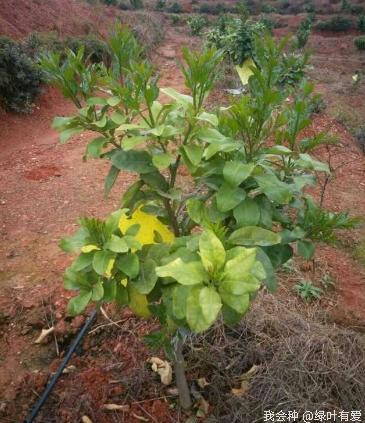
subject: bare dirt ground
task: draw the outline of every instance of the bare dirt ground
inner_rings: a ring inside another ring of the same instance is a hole
[[[134,176],[123,174],[107,200],[103,198],[103,182],[108,166],[101,161],[91,160],[84,164],[82,157],[88,136],[76,136],[66,145],[58,144],[56,132],[51,129],[53,116],[70,115],[75,109],[54,89],[47,89],[31,115],[21,116],[2,114],[0,118],[0,147],[2,151],[0,173],[0,361],[0,422],[19,422],[42,390],[51,372],[55,370],[60,361],[57,350],[62,354],[84,321],[83,316],[72,319],[65,317],[65,307],[69,294],[62,289],[62,273],[72,258],[59,250],[57,245],[60,238],[74,231],[78,217],[85,215],[102,217],[117,207],[122,193]],[[104,333],[102,327],[85,340],[82,349],[71,363],[75,368],[61,379],[40,417],[40,422],[76,422],[83,415],[88,415],[94,423],[151,421],[160,423],[180,421],[180,417],[165,398],[173,395],[163,389],[144,363],[149,355],[139,336],[148,331],[152,323],[143,323],[127,312],[116,314],[111,307],[108,312],[121,326]],[[365,278],[364,269],[354,255],[353,245],[364,239],[364,231],[361,229],[350,234],[343,234],[348,248],[320,247],[316,267],[329,273],[336,281],[336,293],[330,295],[333,316],[337,322],[365,326]],[[334,211],[349,207],[352,215],[363,215],[365,208],[365,159],[354,140],[340,124],[325,115],[316,117],[309,132],[326,128],[336,132],[340,138],[340,143],[333,151],[333,166],[338,168],[326,193],[324,205]],[[161,85],[183,90],[183,80],[175,64],[182,44],[199,42],[186,37],[186,28],[168,28],[164,43],[157,50],[154,60],[161,72]],[[39,346],[33,343],[42,328],[55,324],[55,335]],[[105,412],[101,405],[114,402],[127,404],[131,407],[124,413]],[[318,151],[318,157],[325,158],[327,151]],[[303,268],[304,274],[312,275],[311,270]],[[97,324],[108,323],[100,317]]]

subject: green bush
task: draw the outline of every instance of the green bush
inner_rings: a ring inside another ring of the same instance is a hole
[[[77,52],[81,46],[85,51],[85,56],[90,62],[94,63],[98,63],[102,62],[104,63],[108,63],[110,59],[110,52],[106,43],[99,38],[93,36],[88,35],[88,36],[73,37],[69,37],[64,41],[65,46],[71,49],[72,51]]]
[[[351,8],[351,14],[356,15],[360,15],[358,14],[364,13],[365,8],[363,7],[365,6],[359,5],[352,5]]]
[[[264,32],[266,28],[263,22],[254,22],[250,20],[222,17],[211,31],[208,32],[207,36],[208,44],[222,50],[233,62],[235,64],[241,65],[247,58],[253,58],[253,43],[255,35],[259,34]]]
[[[275,13],[276,11],[275,7],[270,4],[266,4],[266,3],[262,5],[261,10],[264,13]]]
[[[144,7],[143,2],[143,0],[130,0],[130,3],[133,9],[137,10],[138,9],[142,9]]]
[[[33,102],[40,93],[42,81],[42,73],[35,65],[33,61],[26,55],[19,45],[11,41],[6,43],[3,37],[1,41],[2,46],[0,49],[0,101],[2,105],[6,110],[25,113],[31,111]]]
[[[316,29],[321,30],[340,32],[346,31],[352,28],[353,26],[352,20],[346,17],[342,16],[336,16],[328,20],[322,21],[321,21],[316,25]]]
[[[169,12],[172,13],[178,14],[183,12],[183,10],[181,4],[177,1],[175,1],[168,9]]]
[[[312,26],[312,19],[309,15],[306,19],[301,22],[299,26],[296,34],[297,42],[297,46],[298,48],[302,48],[306,45],[310,35]]]
[[[195,36],[201,35],[201,33],[204,27],[206,27],[207,23],[207,19],[205,17],[201,16],[193,16],[192,18],[188,19],[187,23],[188,23],[192,35]]]
[[[199,6],[198,11],[201,13],[215,15],[219,15],[226,12],[234,12],[236,8],[230,8],[222,3],[212,4],[207,3],[203,3]]]
[[[159,11],[164,9],[166,6],[166,0],[157,0],[156,3],[155,9]]]
[[[363,15],[359,17],[358,22],[358,28],[361,32],[365,33],[365,15]]]
[[[116,6],[117,4],[117,0],[101,0],[102,3],[108,6]]]
[[[354,41],[354,43],[357,49],[360,50],[365,50],[365,34],[364,36],[360,36],[355,38]]]
[[[55,32],[39,33],[36,32],[29,34],[22,44],[23,49],[27,55],[34,59],[35,59],[41,54],[45,52],[58,52],[63,55],[66,49],[70,49],[75,52],[83,46],[85,53],[85,58],[93,63],[98,63],[102,62],[107,63],[110,59],[110,53],[108,48],[104,41],[93,35],[86,35],[78,37],[68,37],[65,39],[60,39]]]

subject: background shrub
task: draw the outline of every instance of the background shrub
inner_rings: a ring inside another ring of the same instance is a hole
[[[299,26],[296,34],[297,42],[297,46],[298,48],[302,48],[306,45],[310,35],[312,26],[312,19],[310,15],[309,15],[306,19],[301,22]]]
[[[354,39],[354,43],[357,49],[360,50],[365,50],[365,35],[357,37]]]
[[[276,11],[275,7],[273,5],[269,4],[266,4],[266,3],[262,5],[261,10],[264,13],[275,13]]]
[[[157,0],[156,2],[155,9],[159,11],[164,9],[166,6],[166,0]]]
[[[365,33],[365,15],[363,15],[359,17],[358,24],[358,28],[361,32]]]
[[[338,15],[328,20],[322,21],[317,24],[316,27],[319,30],[326,30],[338,32],[346,31],[352,28],[353,24],[352,25],[352,20],[346,17]]]
[[[181,4],[179,2],[175,1],[168,9],[169,12],[172,13],[178,14],[183,12]]]
[[[25,113],[31,111],[33,102],[40,93],[42,81],[42,75],[40,70],[36,67],[34,63],[24,52],[20,46],[13,42],[6,43],[2,38],[2,46],[0,49],[0,101],[2,105],[6,110]]]
[[[204,27],[206,27],[207,23],[207,19],[205,17],[201,16],[194,16],[187,21],[190,28],[190,31],[192,35],[196,36],[200,35]]]
[[[356,15],[360,15],[358,14],[364,13],[365,8],[363,7],[365,6],[358,4],[360,5],[352,5],[351,8],[351,14]]]
[[[143,6],[143,1],[141,0],[130,0],[130,3],[133,9],[142,9],[144,5]]]

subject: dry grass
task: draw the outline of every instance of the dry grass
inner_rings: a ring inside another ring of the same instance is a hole
[[[251,423],[263,421],[264,410],[283,411],[295,410],[299,412],[321,410],[325,411],[362,409],[365,405],[365,336],[350,329],[343,329],[333,324],[326,323],[323,310],[313,307],[307,308],[304,314],[299,311],[301,303],[293,299],[261,294],[247,317],[238,328],[230,330],[219,326],[203,337],[193,339],[187,354],[188,361],[194,371],[198,372],[197,377],[205,376],[211,384],[203,390],[203,394],[209,403],[214,406],[213,414],[208,422]],[[249,391],[242,397],[231,395],[231,389],[240,386],[240,377],[254,365],[259,366],[259,372],[251,379]]]

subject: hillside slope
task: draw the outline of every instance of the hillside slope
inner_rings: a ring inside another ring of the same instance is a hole
[[[21,38],[34,31],[55,31],[60,35],[75,35],[92,31],[93,32],[102,31],[107,28],[108,24],[112,23],[119,11],[117,9],[101,6],[92,6],[81,0],[0,0],[0,35],[4,35],[16,38]]]

